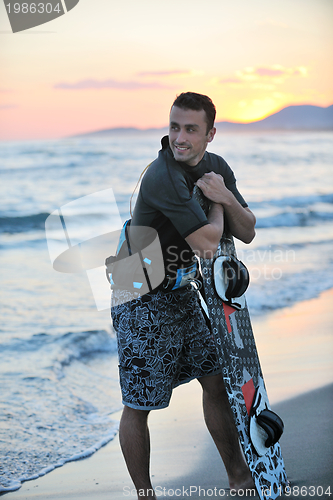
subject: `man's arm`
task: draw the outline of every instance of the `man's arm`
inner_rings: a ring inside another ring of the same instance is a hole
[[[212,203],[207,219],[209,223],[195,231],[185,238],[187,242],[191,247],[195,254],[200,257],[209,259],[213,257],[217,249],[218,245],[223,233],[224,225],[224,209],[222,205],[217,203]]]
[[[256,218],[250,209],[241,205],[230,190],[226,187],[222,176],[213,172],[205,174],[196,182],[197,186],[202,190],[204,195],[210,200],[223,206],[230,230],[233,235],[245,243],[250,243],[253,239],[255,235],[255,228]]]

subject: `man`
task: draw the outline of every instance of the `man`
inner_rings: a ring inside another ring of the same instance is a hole
[[[150,445],[147,418],[150,410],[168,407],[173,387],[197,378],[203,389],[203,402],[205,421],[225,465],[228,475],[230,488],[239,489],[253,488],[252,478],[241,452],[211,333],[201,309],[197,292],[183,277],[188,275],[191,279],[197,256],[211,258],[215,254],[226,223],[233,235],[248,244],[254,237],[255,218],[237,189],[233,172],[222,158],[206,151],[207,145],[213,140],[216,130],[214,126],[215,106],[207,96],[189,92],[177,97],[172,106],[170,114],[169,136],[162,139],[162,148],[157,159],[150,165],[142,181],[132,220],[132,226],[149,226],[157,230],[162,248],[167,278],[161,287],[137,299],[112,307],[113,325],[117,332],[119,355],[120,378],[124,407],[119,430],[120,443],[130,475],[141,498],[154,498],[149,472]],[[194,185],[198,186],[212,203],[207,217],[192,194]]]

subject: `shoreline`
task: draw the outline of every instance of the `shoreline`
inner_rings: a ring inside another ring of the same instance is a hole
[[[330,462],[329,448],[332,438],[329,416],[332,411],[333,372],[332,367],[332,343],[326,344],[332,336],[331,331],[333,312],[331,308],[333,289],[324,292],[318,297],[260,317],[253,317],[252,323],[266,384],[272,407],[284,419],[286,430],[280,441],[287,471],[289,466],[291,473],[290,479],[294,485],[310,486],[309,480],[318,478],[327,481],[333,476],[332,466],[328,473],[321,457],[321,451],[326,449],[327,467]],[[169,408],[151,413],[150,422],[152,449],[152,473],[154,485],[172,489],[174,485],[198,485],[207,488],[214,484],[221,488],[228,488],[227,478],[219,456],[204,425],[201,406],[201,388],[195,380],[174,390]],[[78,500],[91,498],[119,500],[127,496],[133,497],[133,487],[122,456],[118,436],[91,456],[81,460],[70,462],[46,475],[23,483],[19,490],[0,493],[8,496],[8,500],[37,499],[45,500],[68,499]],[[305,451],[316,457],[316,463],[306,460],[303,465],[299,460],[305,455],[299,450],[309,442]],[[316,440],[307,440],[312,434],[316,436]],[[115,418],[120,418],[120,412],[113,414]],[[317,415],[316,408],[321,408]],[[197,498],[194,491],[192,498]],[[316,342],[312,342],[315,334]]]

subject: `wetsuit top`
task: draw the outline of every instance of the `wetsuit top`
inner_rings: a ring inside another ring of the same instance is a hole
[[[133,214],[132,225],[153,227],[158,232],[164,258],[165,268],[170,272],[177,267],[188,267],[195,258],[193,251],[184,239],[189,235],[204,225],[208,224],[207,217],[196,199],[191,196],[195,182],[206,173],[213,171],[223,176],[226,187],[231,191],[242,206],[247,207],[246,203],[236,187],[236,180],[232,170],[222,157],[212,153],[206,152],[200,162],[194,167],[190,166],[183,162],[176,162],[169,146],[168,135],[162,138],[162,148],[159,152],[158,157],[149,167],[143,178]]]

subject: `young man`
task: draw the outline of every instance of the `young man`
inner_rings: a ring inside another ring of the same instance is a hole
[[[162,248],[167,279],[161,287],[137,299],[112,307],[113,325],[117,332],[119,355],[120,378],[124,407],[119,430],[120,442],[128,469],[137,490],[142,498],[154,498],[149,472],[150,445],[147,418],[150,410],[168,407],[173,387],[197,378],[203,389],[203,404],[205,421],[225,465],[228,475],[230,488],[239,489],[253,488],[252,478],[241,452],[216,353],[213,339],[201,309],[197,291],[189,284],[178,279],[184,269],[190,273],[196,260],[195,254],[207,258],[213,257],[226,224],[233,235],[248,244],[254,237],[255,218],[237,189],[233,172],[222,158],[206,151],[207,145],[213,140],[216,130],[214,126],[215,106],[207,96],[189,92],[177,97],[172,106],[170,116],[169,136],[162,139],[162,148],[157,159],[151,164],[143,178],[132,220],[132,226],[148,226],[157,230]],[[207,217],[199,204],[192,196],[193,185],[198,186],[212,203]],[[141,496],[142,491],[148,492],[146,497]]]

